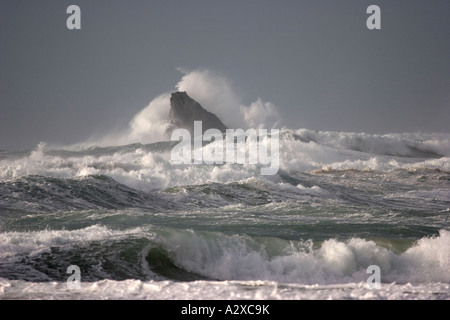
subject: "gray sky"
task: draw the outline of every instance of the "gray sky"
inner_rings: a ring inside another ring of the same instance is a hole
[[[236,0],[146,0],[76,0],[72,1],[52,0],[0,0],[0,149],[32,148],[41,141],[60,144],[71,144],[85,140],[93,134],[111,131],[126,126],[133,116],[159,94],[172,91],[182,75],[176,68],[206,68],[227,78],[246,105],[259,98],[276,104],[286,127],[334,131],[352,131],[374,133],[405,132],[450,132],[450,0],[398,0],[392,1],[370,0],[298,0],[292,1]],[[76,3],[81,9],[81,30],[66,29],[67,7]],[[366,9],[371,3],[381,7],[381,30],[368,30]]]

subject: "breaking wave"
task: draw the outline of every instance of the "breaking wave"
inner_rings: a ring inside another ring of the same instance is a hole
[[[450,283],[450,231],[441,230],[439,236],[425,237],[405,245],[391,242],[351,238],[347,240],[330,239],[320,242],[287,240],[271,237],[260,237],[168,228],[160,228],[149,226],[123,230],[115,230],[96,225],[82,229],[72,230],[45,230],[33,232],[5,232],[0,235],[2,265],[0,277],[8,277],[11,273],[20,278],[14,270],[19,265],[12,263],[20,256],[27,257],[21,265],[29,271],[23,274],[23,280],[56,281],[67,278],[65,271],[67,260],[81,264],[84,281],[96,281],[104,279],[122,280],[126,279],[191,281],[196,280],[237,280],[248,281],[253,280],[276,281],[280,283],[315,284],[322,285],[365,282],[368,277],[367,268],[371,265],[380,266],[382,283],[415,284],[434,282]]]

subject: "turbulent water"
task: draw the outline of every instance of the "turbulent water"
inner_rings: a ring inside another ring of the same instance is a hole
[[[450,134],[394,134],[382,135],[285,129],[280,132],[280,168],[275,176],[261,176],[259,165],[239,164],[207,165],[173,165],[169,156],[176,142],[165,142],[79,149],[69,148],[53,149],[41,144],[31,151],[0,151],[0,299],[450,299]],[[80,288],[68,288],[67,279],[72,275],[66,271],[71,264],[80,267]],[[379,266],[381,287],[369,286],[368,266]]]

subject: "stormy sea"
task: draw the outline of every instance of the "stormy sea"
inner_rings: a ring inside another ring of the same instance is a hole
[[[102,146],[55,148],[42,143],[31,150],[4,150],[0,152],[0,299],[264,299],[450,299],[450,135],[417,133],[375,134],[283,128],[279,134],[279,169],[275,175],[260,175],[261,164],[173,164],[170,153],[178,142],[169,141]],[[207,151],[212,143],[200,147]]]

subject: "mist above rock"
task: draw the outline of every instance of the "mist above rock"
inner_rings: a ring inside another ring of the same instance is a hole
[[[186,129],[193,135],[194,131],[194,121],[202,121],[202,134],[209,129],[217,129],[222,132],[225,132],[227,128],[219,118],[214,114],[206,110],[196,101],[188,96],[187,92],[176,92],[171,95],[170,101],[171,109],[170,107],[169,118],[170,124],[166,132],[170,135],[173,131],[173,130],[181,128]]]

